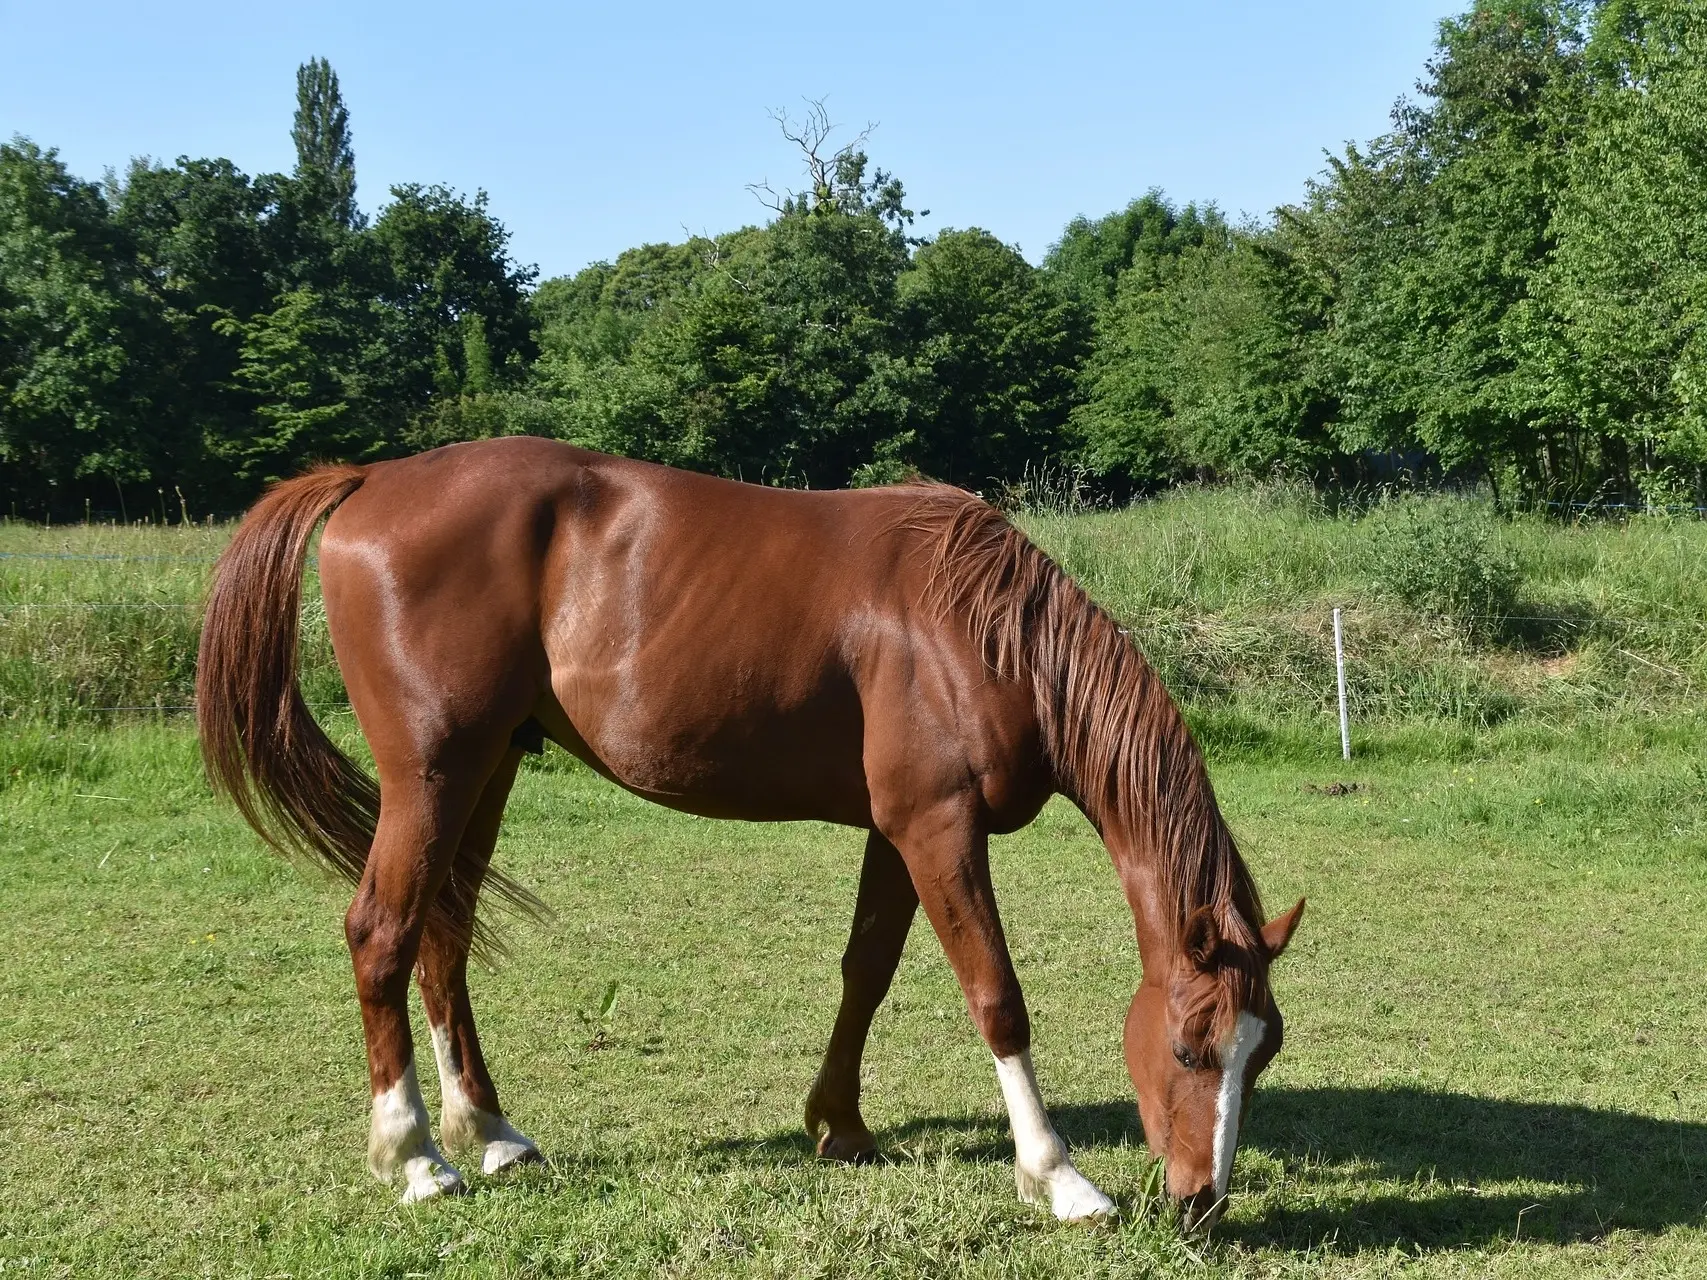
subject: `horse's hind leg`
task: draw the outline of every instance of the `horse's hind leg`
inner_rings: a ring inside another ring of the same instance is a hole
[[[478,1151],[484,1173],[491,1174],[516,1164],[541,1159],[537,1147],[506,1120],[479,1044],[467,984],[467,968],[477,898],[495,846],[503,812],[523,752],[512,747],[489,780],[468,823],[449,878],[440,893],[441,916],[428,923],[415,969],[429,1024],[441,1086],[440,1137],[451,1151]]]
[[[463,1190],[462,1177],[433,1144],[427,1111],[417,1082],[407,1004],[408,985],[430,909],[448,877],[472,811],[499,752],[457,751],[443,745],[423,758],[390,770],[381,755],[381,813],[360,886],[345,921],[366,1037],[373,1102],[368,1154],[370,1168],[382,1181],[405,1180],[405,1202]]]
[[[873,830],[867,842],[850,939],[842,960],[843,996],[825,1058],[806,1103],[806,1128],[818,1140],[818,1154],[831,1158],[856,1161],[872,1158],[876,1146],[859,1110],[859,1072],[872,1017],[889,989],[918,905],[918,897],[901,856],[887,839]]]

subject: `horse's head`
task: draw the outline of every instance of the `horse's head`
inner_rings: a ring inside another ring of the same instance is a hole
[[[1242,1118],[1256,1079],[1282,1045],[1283,1019],[1271,996],[1267,979],[1268,966],[1285,949],[1301,917],[1303,900],[1261,929],[1255,946],[1239,947],[1223,937],[1209,908],[1200,908],[1186,921],[1178,947],[1159,965],[1148,964],[1127,1016],[1124,1033],[1125,1058],[1136,1090],[1145,1137],[1153,1153],[1165,1160],[1167,1193],[1182,1205],[1187,1229],[1211,1229],[1225,1204]]]

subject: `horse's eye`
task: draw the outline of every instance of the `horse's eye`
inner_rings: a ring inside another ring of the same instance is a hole
[[[1177,1062],[1186,1070],[1196,1070],[1197,1060],[1190,1050],[1184,1044],[1176,1044],[1173,1051]]]

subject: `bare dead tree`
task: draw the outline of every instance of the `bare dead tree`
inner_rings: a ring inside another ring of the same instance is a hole
[[[854,138],[830,151],[830,138],[840,126],[831,120],[824,99],[808,99],[805,117],[797,122],[786,109],[778,108],[768,112],[784,137],[801,151],[809,187],[803,191],[786,190],[779,194],[767,180],[747,186],[764,205],[780,215],[797,212],[829,213],[863,207],[878,185],[892,181],[888,174],[879,173],[875,184],[864,180],[868,158],[865,147],[877,124],[871,121]]]

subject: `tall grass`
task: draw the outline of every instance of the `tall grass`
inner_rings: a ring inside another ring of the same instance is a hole
[[[1184,491],[1118,512],[1071,514],[1036,512],[1020,517],[1025,529],[1123,623],[1184,702],[1284,717],[1324,714],[1332,708],[1335,686],[1331,617],[1336,604],[1345,610],[1351,707],[1359,721],[1438,720],[1484,727],[1519,714],[1558,719],[1617,710],[1659,710],[1707,683],[1707,523],[1662,517],[1564,525],[1533,515],[1495,521],[1480,505],[1447,496],[1411,502],[1444,523],[1475,518],[1490,564],[1510,566],[1512,581],[1495,617],[1475,618],[1418,603],[1414,568],[1394,562],[1405,546],[1389,536],[1397,514],[1385,506],[1333,512],[1305,488],[1277,487]]]
[[[1448,497],[1413,500],[1401,515],[1390,507],[1331,510],[1305,488],[1271,487],[1183,491],[1120,511],[1077,511],[1068,500],[1035,504],[1019,521],[1124,624],[1197,720],[1236,716],[1310,722],[1330,716],[1334,692],[1331,610],[1345,609],[1352,712],[1358,724],[1432,723],[1480,729],[1517,717],[1559,722],[1616,711],[1659,711],[1707,686],[1707,523],[1661,516],[1565,525],[1535,515],[1496,520],[1482,507]],[[0,523],[0,719],[63,722],[186,708],[191,702],[201,597],[229,527],[40,526]],[[310,572],[304,611],[304,684],[310,703],[336,707],[343,696]],[[1462,584],[1497,580],[1498,594],[1466,597]],[[1492,567],[1480,577],[1456,559],[1482,555]],[[1488,599],[1497,616],[1478,616],[1462,599]]]
[[[215,559],[230,535],[230,526],[69,525],[48,527],[0,521],[0,720],[60,722],[154,714],[183,714],[192,704],[202,601]],[[304,600],[303,647],[304,689],[311,703],[338,705],[344,695],[311,571]]]

